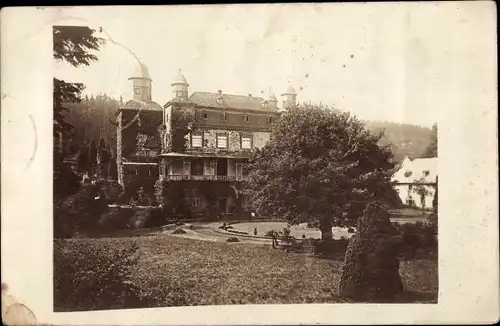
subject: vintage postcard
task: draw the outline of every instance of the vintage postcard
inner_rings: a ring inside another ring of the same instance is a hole
[[[260,4],[3,8],[1,13],[2,187],[2,319],[8,325],[234,325],[495,323],[499,317],[496,7],[492,1],[458,2]]]

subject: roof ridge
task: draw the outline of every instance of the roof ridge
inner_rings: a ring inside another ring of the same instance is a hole
[[[239,94],[226,94],[228,93],[219,94],[215,92],[200,91],[196,91],[192,93],[191,96],[195,94],[195,93],[199,93],[217,95],[222,95],[238,97],[254,99],[261,99],[263,100],[265,98],[258,96],[251,96]]]

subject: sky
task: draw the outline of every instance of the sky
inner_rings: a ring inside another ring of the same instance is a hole
[[[337,4],[160,6],[154,7],[85,7],[61,9],[58,24],[86,25],[105,30],[99,36],[113,38],[97,54],[100,60],[87,68],[75,68],[63,63],[54,63],[56,77],[69,81],[84,82],[88,94],[106,93],[117,98],[121,96],[126,100],[132,98],[132,82],[127,79],[133,75],[138,62],[129,51],[133,52],[149,69],[152,80],[152,99],[163,106],[171,97],[171,83],[179,68],[190,85],[189,92],[201,91],[260,96],[268,94],[270,87],[279,99],[289,83],[296,89],[298,102],[308,101],[330,105],[342,110],[349,111],[366,120],[392,121],[430,126],[437,121],[437,116],[443,97],[449,95],[458,56],[469,55],[456,41],[460,28],[464,13],[443,3],[434,5],[383,3],[362,4],[336,3]]]

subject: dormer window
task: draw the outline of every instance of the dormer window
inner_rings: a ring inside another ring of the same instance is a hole
[[[216,99],[217,104],[221,105],[222,103],[222,96],[218,96]]]
[[[208,119],[208,114],[206,110],[202,110],[201,113],[201,118],[204,120]]]
[[[268,107],[268,102],[267,101],[263,101],[262,103],[262,107],[265,109],[269,108]]]
[[[226,122],[228,119],[228,114],[225,112],[224,111],[221,115],[221,120],[222,122]]]

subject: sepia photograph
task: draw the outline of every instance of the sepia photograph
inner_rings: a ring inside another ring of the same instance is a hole
[[[498,135],[496,8],[493,2],[481,1],[432,2],[204,4],[197,5],[10,7],[1,9],[1,144],[2,322],[8,325],[224,325],[487,324],[499,320]]]
[[[322,303],[437,303],[438,290],[438,174],[437,125],[431,107],[421,107],[419,115],[407,114],[388,97],[371,103],[359,99],[391,94],[391,76],[369,75],[386,63],[376,61],[371,51],[389,51],[375,34],[363,28],[338,30],[336,39],[350,39],[331,60],[327,52],[336,50],[331,41],[309,31],[297,36],[286,18],[281,19],[282,28],[291,31],[263,39],[244,37],[238,20],[225,20],[212,26],[215,39],[197,39],[197,30],[174,36],[164,30],[181,30],[183,22],[162,23],[168,15],[157,14],[131,26],[137,30],[118,40],[106,27],[53,25],[53,55],[57,66],[54,91],[54,311],[70,311],[204,305]],[[231,52],[226,44],[249,42],[244,58]],[[176,44],[173,55],[150,51],[160,42]],[[203,52],[193,54],[192,43],[207,42]],[[266,57],[249,59],[250,54],[266,50]],[[213,11],[225,17],[230,9],[214,7]],[[417,41],[409,44],[411,51],[421,50]],[[407,83],[422,78],[417,70]],[[184,10],[203,15],[205,8]],[[177,43],[179,38],[190,38],[188,44]],[[336,89],[335,83],[351,83]],[[111,58],[97,69],[91,67]],[[121,22],[112,27],[124,28]],[[182,60],[166,59],[185,56]]]

